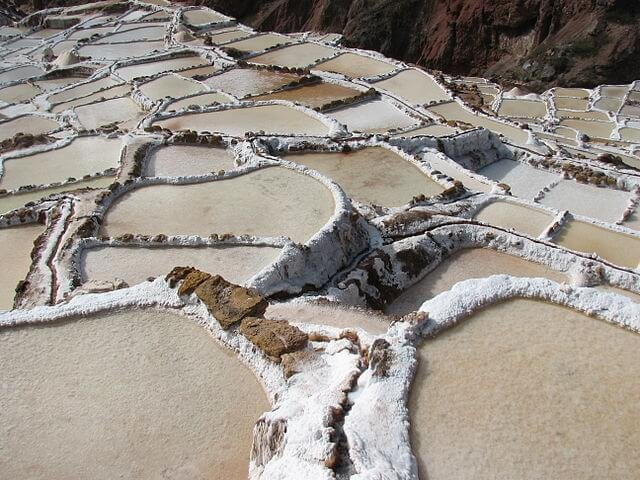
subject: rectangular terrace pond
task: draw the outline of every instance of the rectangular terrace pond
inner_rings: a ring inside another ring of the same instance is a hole
[[[28,273],[32,262],[30,256],[31,252],[34,247],[33,243],[39,235],[43,233],[44,227],[38,224],[31,224],[31,225],[0,228],[0,265],[2,265],[2,275],[0,275],[0,310],[9,310],[13,308],[13,302],[15,294],[15,288],[20,281],[25,279]]]
[[[368,77],[386,74],[394,70],[396,67],[389,63],[365,56],[351,53],[343,53],[335,58],[321,63],[315,66],[314,69],[324,71],[338,73],[354,78]]]
[[[347,153],[313,153],[286,155],[284,159],[301,164],[318,171],[332,179],[342,187],[349,197],[360,202],[388,207],[398,207],[409,203],[413,197],[422,194],[429,196],[436,196],[445,189],[426,175],[415,165],[389,150],[381,147],[371,147]]]
[[[179,98],[185,96],[203,92],[207,90],[206,86],[201,83],[181,76],[176,74],[166,74],[141,85],[139,89],[145,96],[153,101],[156,101],[168,97]]]
[[[199,8],[197,9],[189,10],[184,12],[182,16],[183,21],[187,24],[195,26],[221,22],[225,20],[225,17],[224,17],[215,11],[208,8]]]
[[[628,93],[629,89],[629,85],[620,85],[616,86],[603,86],[601,89],[601,94],[603,97],[618,98],[623,98]]]
[[[430,125],[398,134],[396,136],[406,137],[429,136],[441,137],[453,135],[460,133],[460,130],[454,127],[444,124],[437,123]]]
[[[264,100],[272,100],[276,99],[297,102],[312,108],[317,108],[337,100],[342,100],[354,97],[358,95],[360,91],[340,85],[322,82],[317,84],[284,90],[251,98],[253,101]]]
[[[20,84],[0,89],[0,101],[8,103],[18,103],[30,100],[37,95],[41,93],[41,90],[35,86],[28,84]]]
[[[383,100],[376,99],[363,102],[337,110],[332,111],[326,114],[346,126],[352,132],[375,133],[384,133],[396,129],[408,127],[417,124],[418,120],[412,118],[390,103]]]
[[[122,84],[99,91],[95,93],[62,103],[54,105],[51,109],[52,113],[59,113],[71,108],[109,99],[126,96],[132,92],[132,86],[128,84]]]
[[[582,184],[571,180],[562,180],[546,194],[539,203],[561,210],[568,210],[575,214],[581,215],[613,223],[621,219],[631,197],[631,193],[613,189]]]
[[[73,100],[93,94],[105,89],[110,88],[122,83],[109,76],[96,80],[95,80],[71,87],[60,92],[49,95],[47,100],[52,104],[56,104],[68,102]]]
[[[6,83],[21,80],[38,76],[40,76],[46,73],[44,70],[39,67],[32,65],[27,65],[25,66],[19,67],[4,71],[0,72],[0,83]]]
[[[205,93],[171,102],[166,108],[166,111],[176,111],[196,105],[204,107],[212,105],[217,103],[220,104],[232,103],[236,100],[226,94],[214,92],[215,93]]]
[[[546,266],[529,261],[516,256],[506,254],[487,248],[472,248],[456,251],[422,279],[410,287],[384,309],[387,314],[404,315],[419,310],[422,304],[441,293],[448,291],[456,284],[464,280],[485,278],[495,275],[507,274],[515,277],[538,278],[546,278],[561,283],[568,279],[565,275]]]
[[[227,47],[235,49],[244,52],[257,52],[280,45],[284,45],[292,43],[292,39],[286,36],[277,34],[267,33],[269,34],[262,34],[252,37],[232,42],[225,45]]]
[[[230,282],[241,285],[277,259],[281,250],[278,248],[250,246],[222,246],[218,247],[159,247],[147,248],[107,247],[93,248],[85,251],[82,260],[83,281],[112,281],[117,278],[122,279],[130,285],[141,283],[152,277],[163,276],[177,265],[188,265],[210,273],[220,275]]]
[[[596,253],[602,258],[614,264],[631,269],[637,269],[640,263],[640,238],[606,229],[592,224],[579,221],[571,220],[560,231],[553,241],[558,244],[569,249],[589,254]]]
[[[213,131],[233,136],[243,136],[247,131],[257,132],[262,130],[271,134],[299,134],[323,136],[329,134],[329,128],[319,120],[300,111],[283,105],[263,105],[263,106],[236,108],[212,112],[184,115],[155,122],[156,124],[174,131],[189,129],[200,131]]]
[[[147,55],[157,51],[162,51],[165,47],[164,41],[139,41],[128,43],[117,43],[111,44],[107,43],[91,44],[81,47],[78,51],[79,55],[84,56],[88,56],[95,59],[114,60],[120,60],[128,58],[139,57]]]
[[[428,108],[428,110],[442,117],[446,120],[461,121],[476,127],[482,127],[492,131],[498,134],[503,134],[510,141],[518,145],[526,145],[528,138],[528,132],[517,127],[493,120],[485,116],[475,114],[465,109],[456,102],[449,102]]]
[[[490,183],[484,183],[469,175],[463,167],[457,164],[452,160],[445,160],[432,153],[423,154],[423,158],[428,161],[432,168],[437,171],[463,183],[465,187],[471,190],[483,192],[490,192],[494,186]]]
[[[170,145],[154,150],[149,156],[145,165],[144,176],[162,176],[173,177],[195,175],[204,175],[223,170],[228,171],[235,168],[235,159],[232,153],[226,149],[183,145]]]
[[[158,61],[142,63],[117,68],[114,73],[125,80],[130,81],[136,78],[144,76],[152,76],[159,73],[206,65],[209,63],[206,60],[198,56],[185,56]]]
[[[562,110],[560,109],[556,111],[556,117],[563,119],[573,119],[585,121],[609,122],[609,118],[607,113],[599,111],[580,111]]]
[[[569,97],[585,99],[589,97],[590,93],[587,89],[573,88],[568,88],[558,87],[553,90],[556,97]]]
[[[103,125],[114,123],[119,123],[134,119],[142,116],[142,112],[136,103],[128,97],[122,97],[78,107],[74,108],[81,124],[87,129],[95,129]]]
[[[506,201],[495,201],[482,208],[474,217],[475,220],[506,229],[512,229],[517,231],[537,238],[553,221],[553,216],[544,211]]]
[[[215,75],[203,81],[207,85],[214,89],[220,90],[233,95],[239,98],[252,94],[259,94],[274,90],[301,78],[297,75],[253,69],[243,69],[235,68],[218,75]]]
[[[250,63],[284,66],[292,68],[301,68],[314,64],[320,59],[329,57],[335,54],[337,50],[329,47],[313,43],[302,43],[271,51],[266,53],[249,59]]]
[[[615,125],[611,122],[602,122],[586,120],[572,119],[565,119],[560,122],[561,125],[573,128],[592,137],[607,139],[611,136]]]
[[[547,112],[546,106],[544,102],[510,99],[505,99],[500,103],[500,107],[497,113],[501,116],[519,118],[541,118],[545,116]]]
[[[215,34],[209,36],[213,45],[219,45],[241,39],[245,38],[252,35],[253,33],[238,29],[233,29],[227,31]]]
[[[418,368],[409,399],[412,449],[418,459],[421,478],[439,479],[572,479],[633,478],[640,469],[640,461],[636,453],[640,445],[640,404],[636,401],[640,394],[639,370],[640,358],[640,336],[562,307],[526,300],[514,300],[485,309],[433,339],[425,340],[418,350]]]
[[[18,133],[29,133],[35,135],[44,134],[60,128],[60,125],[52,119],[43,117],[26,115],[16,118],[16,119],[4,121],[0,123],[0,141],[1,141],[11,138]]]
[[[118,42],[132,42],[146,40],[162,40],[167,32],[166,26],[153,26],[145,27],[142,23],[139,28],[133,28],[111,34],[101,39],[101,42],[115,43]]]
[[[374,83],[374,87],[384,89],[407,100],[414,105],[426,104],[432,101],[443,101],[450,100],[450,96],[435,80],[425,73],[417,69],[408,69],[394,75],[387,79]]]
[[[504,159],[488,165],[480,170],[479,173],[499,183],[504,183],[510,185],[512,194],[522,198],[532,200],[540,191],[554,182],[559,180],[561,176],[546,171],[537,169],[529,165],[508,159]]]
[[[67,77],[55,78],[45,79],[47,80],[34,81],[33,84],[41,89],[46,92],[47,92],[61,88],[86,80],[86,77],[77,77],[69,76]]]
[[[191,234],[205,236],[228,233],[262,236],[288,236],[294,241],[304,243],[322,228],[334,213],[335,206],[332,193],[321,183],[309,176],[281,167],[271,167],[228,179],[188,185],[155,185],[136,189],[120,197],[107,212],[102,229],[103,234],[114,237],[127,233],[152,234]]]
[[[613,112],[617,112],[621,108],[623,104],[623,100],[621,99],[603,97],[594,103],[594,107],[600,109]]]
[[[118,167],[122,145],[121,139],[109,139],[94,136],[77,138],[65,147],[32,155],[5,160],[3,163],[4,171],[0,180],[0,188],[8,190],[14,190],[24,185],[41,185],[65,181],[70,177],[79,179],[86,175],[100,173],[107,169]]]
[[[56,193],[60,193],[72,191],[84,188],[92,188],[99,189],[106,188],[115,181],[115,177],[111,176],[104,176],[60,186],[47,188],[43,189],[10,195],[0,196],[0,214],[8,212],[22,207],[31,202],[37,202],[44,198]]]
[[[3,383],[7,388],[0,401],[3,414],[0,420],[0,451],[5,452],[1,469],[8,478],[49,479],[54,478],[218,478],[222,471],[225,479],[247,479],[253,427],[260,415],[271,407],[256,377],[232,352],[218,344],[207,330],[192,319],[158,311],[132,310],[33,326],[0,329],[0,357],[3,367]]]
[[[623,140],[636,143],[640,143],[640,129],[626,127],[620,129],[620,136]]]
[[[586,111],[588,107],[589,103],[589,99],[585,99],[566,97],[554,97],[553,101],[557,109]]]

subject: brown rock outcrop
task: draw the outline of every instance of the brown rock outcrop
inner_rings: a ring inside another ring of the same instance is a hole
[[[180,295],[189,295],[194,292],[199,285],[210,278],[211,278],[211,274],[197,270],[195,270],[187,274],[179,288],[178,293]]]
[[[291,325],[285,320],[274,320],[262,318],[248,317],[243,319],[240,325],[240,332],[267,355],[278,361],[282,355],[302,349],[306,346],[308,339],[308,335],[300,330],[296,327]]]

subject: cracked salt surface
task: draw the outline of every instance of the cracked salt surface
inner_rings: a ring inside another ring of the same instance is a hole
[[[342,47],[340,35],[258,33],[212,10],[153,0],[112,15],[101,15],[106,2],[44,12],[43,19],[55,26],[76,15],[81,23],[56,32],[33,23],[0,29],[13,37],[0,44],[0,164],[0,263],[5,271],[0,283],[1,397],[0,466],[11,478],[86,477],[317,479],[517,478],[533,474],[547,478],[631,477],[635,473],[634,452],[638,449],[635,369],[640,313],[640,259],[638,147],[637,84],[586,89],[556,88],[537,96],[479,79],[427,71],[370,52]],[[195,265],[202,271],[174,270],[179,266]],[[251,289],[229,285],[211,273]]]

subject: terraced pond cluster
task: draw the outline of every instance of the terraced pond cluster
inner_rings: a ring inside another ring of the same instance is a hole
[[[228,478],[277,479],[626,478],[637,477],[640,312],[640,84],[555,89],[540,94],[505,88],[488,80],[425,70],[370,52],[345,47],[339,34],[257,32],[216,11],[158,0],[107,1],[50,9],[0,29],[0,351],[2,395],[0,399],[0,471],[10,478]]]

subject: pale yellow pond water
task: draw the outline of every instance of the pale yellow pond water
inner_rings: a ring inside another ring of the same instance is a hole
[[[419,365],[409,400],[412,448],[418,458],[421,478],[438,479],[559,479],[568,480],[635,479],[640,468],[640,460],[636,453],[640,445],[640,385],[638,366],[640,362],[640,336],[565,308],[526,300],[514,300],[480,311],[459,325],[431,340],[426,340],[418,350]]]
[[[197,9],[189,10],[184,12],[182,17],[184,22],[190,25],[194,25],[194,26],[206,24],[219,22],[224,20],[224,17],[212,10],[207,8],[201,8]]]
[[[263,34],[249,38],[239,40],[225,45],[225,47],[233,48],[245,52],[260,51],[280,45],[285,45],[293,42],[291,38],[282,35],[269,33]]]
[[[164,276],[176,266],[192,266],[209,273],[220,275],[232,283],[243,284],[253,276],[277,259],[280,253],[280,248],[247,246],[222,246],[220,247],[181,247],[147,248],[106,247],[89,249],[83,254],[82,268],[84,280],[97,280],[112,281],[116,278],[124,279],[129,285],[141,283],[151,277]]]
[[[407,289],[394,301],[385,308],[387,314],[405,315],[413,311],[419,310],[423,303],[441,293],[449,290],[457,283],[465,280],[477,278],[485,278],[493,275],[506,274],[516,277],[545,278],[561,283],[568,280],[563,274],[543,265],[532,262],[487,248],[476,248],[457,251],[450,257],[446,259],[434,270],[421,280]]]
[[[318,84],[290,89],[254,97],[250,100],[271,100],[276,99],[297,102],[312,108],[320,107],[336,100],[341,100],[357,96],[360,92],[357,90],[339,85],[328,83],[320,83]]]
[[[404,98],[413,104],[425,104],[431,101],[443,101],[451,99],[449,94],[429,76],[417,69],[409,69],[396,74],[389,78],[373,84],[374,87],[384,89],[394,94]]]
[[[124,96],[129,94],[132,90],[132,86],[128,84],[123,84],[117,86],[111,87],[107,89],[98,91],[96,93],[62,103],[57,104],[50,109],[54,113],[59,113],[70,108],[78,106],[87,105],[87,104]]]
[[[166,26],[157,26],[145,27],[144,24],[140,24],[140,28],[134,28],[124,31],[119,31],[113,34],[107,36],[100,41],[103,42],[114,43],[119,42],[131,42],[145,40],[162,40],[166,33]]]
[[[560,88],[555,88],[554,93],[555,91],[555,96],[562,97],[587,98],[589,97],[589,91],[584,89],[576,88],[568,88],[558,87]]]
[[[141,116],[142,112],[136,103],[128,97],[123,97],[74,108],[81,124],[87,129],[94,129],[107,124],[114,123],[120,123],[128,120],[132,120]]]
[[[144,171],[144,176],[170,176],[204,175],[223,170],[228,171],[235,168],[235,158],[230,151],[220,148],[212,148],[199,146],[177,145],[169,145],[156,150],[149,156]]]
[[[389,73],[396,68],[394,65],[373,58],[351,53],[344,53],[335,58],[319,64],[314,67],[314,69],[330,72],[340,73],[352,78],[367,77]]]
[[[599,122],[586,120],[566,119],[560,122],[561,125],[573,128],[592,137],[604,138],[606,139],[610,137],[614,128],[614,124],[610,122]]]
[[[169,74],[156,78],[149,82],[144,84],[139,87],[140,91],[147,97],[153,101],[159,100],[165,97],[179,98],[185,96],[203,92],[207,90],[204,84],[183,77],[179,75],[172,74]]]
[[[615,264],[629,268],[636,269],[640,263],[640,238],[608,230],[588,223],[572,220],[562,228],[558,236],[554,238],[554,242],[572,250],[588,253],[596,253],[601,257]]]
[[[0,468],[7,478],[51,479],[74,478],[113,479],[117,478],[226,479],[247,479],[253,426],[261,414],[271,407],[257,379],[230,351],[219,345],[205,329],[193,320],[164,312],[134,311],[106,314],[49,324],[0,330],[3,394],[0,398],[0,453]]]
[[[233,101],[229,96],[222,93],[213,92],[215,93],[205,93],[201,94],[181,100],[174,101],[169,104],[166,109],[168,111],[174,110],[175,111],[195,105],[200,106],[208,106],[217,103],[223,104],[226,103],[230,103]]]
[[[155,122],[156,124],[174,131],[185,129],[200,131],[218,132],[233,136],[243,136],[247,131],[258,132],[262,130],[266,133],[277,134],[299,134],[323,136],[328,134],[329,128],[318,120],[298,110],[282,105],[267,105],[253,107],[222,110],[213,112],[184,115]]]
[[[586,112],[565,110],[559,109],[556,113],[556,118],[567,118],[580,120],[587,121],[608,122],[609,118],[607,113],[599,111],[584,111]]]
[[[78,137],[65,147],[24,157],[10,159],[3,162],[4,172],[0,180],[0,188],[12,190],[24,185],[41,185],[65,181],[70,177],[79,179],[88,174],[100,173],[109,168],[119,166],[120,154],[122,146],[120,139],[110,139],[95,137]]]
[[[0,275],[0,310],[8,310],[12,308],[15,291],[18,282],[25,279],[29,271],[31,260],[30,254],[34,246],[33,243],[36,239],[45,229],[42,225],[34,224],[24,226],[18,226],[6,228],[0,228],[0,265],[2,265],[2,275]]]
[[[622,99],[621,99],[603,97],[595,102],[594,107],[605,110],[615,112],[619,110],[623,103]]]
[[[18,103],[30,100],[41,92],[40,88],[27,84],[20,84],[0,89],[0,101],[11,103]]]
[[[209,78],[203,81],[213,89],[220,90],[233,95],[239,98],[242,98],[250,94],[257,94],[267,92],[281,87],[300,78],[295,75],[276,72],[271,72],[266,70],[242,69],[237,68]]]
[[[488,223],[492,225],[508,229],[512,229],[536,237],[540,235],[553,221],[553,216],[543,211],[509,202],[505,201],[498,201],[491,203],[479,211],[474,218],[475,220]]]
[[[285,168],[272,167],[230,179],[190,185],[156,185],[137,189],[120,197],[107,212],[102,231],[105,235],[116,236],[126,233],[155,234],[195,234],[204,236],[227,233],[267,236],[288,236],[298,242],[305,242],[324,226],[334,212],[334,201],[331,192],[322,184],[310,177]]]
[[[397,207],[407,204],[415,196],[422,194],[433,196],[442,192],[444,188],[425,175],[418,167],[389,150],[379,147],[372,147],[347,153],[312,153],[288,155],[284,158],[304,165],[318,171],[332,179],[344,189],[349,197],[364,203],[374,204],[389,207]]]
[[[520,118],[540,118],[545,116],[547,112],[544,102],[510,99],[506,99],[501,102],[500,107],[497,113],[501,116]]]
[[[601,95],[604,97],[618,98],[622,98],[626,95],[629,90],[629,85],[620,85],[616,86],[603,86],[601,89]]]
[[[161,61],[144,63],[121,67],[115,70],[115,74],[128,81],[138,77],[147,76],[152,76],[156,74],[173,70],[180,70],[185,68],[206,65],[207,61],[198,56],[185,56]]]
[[[57,122],[52,119],[36,116],[31,116],[27,115],[18,118],[14,120],[10,120],[0,123],[0,141],[1,141],[11,138],[18,133],[30,133],[34,135],[48,133],[59,128],[60,126]]]
[[[620,135],[623,140],[638,143],[640,143],[640,129],[630,128],[620,128]]]
[[[101,90],[116,86],[120,83],[111,77],[106,77],[96,80],[95,80],[72,87],[60,92],[49,95],[48,100],[51,104],[57,104],[67,102],[96,93]]]
[[[139,57],[147,55],[157,51],[164,50],[165,46],[164,41],[138,41],[127,43],[117,43],[111,44],[107,43],[93,44],[84,46],[78,49],[78,53],[82,56],[88,56],[97,59],[114,60],[120,60],[132,57]]]
[[[440,137],[445,136],[454,135],[460,132],[460,130],[454,127],[452,127],[446,124],[433,124],[425,127],[420,128],[399,134],[395,135],[397,136],[412,137],[424,135],[429,136],[433,136]]]
[[[236,29],[231,30],[216,34],[210,36],[213,45],[218,45],[248,37],[252,34],[242,30]]]
[[[329,57],[335,54],[337,50],[329,47],[313,43],[304,43],[294,45],[268,52],[250,59],[251,63],[274,65],[298,68],[305,67],[315,63],[320,59]]]
[[[411,117],[390,103],[380,99],[367,101],[326,113],[327,115],[347,126],[350,132],[383,133],[395,129],[408,127],[417,124],[419,121]]]
[[[553,101],[557,109],[581,110],[583,111],[587,109],[589,104],[589,99],[583,99],[567,97],[555,97]]]

